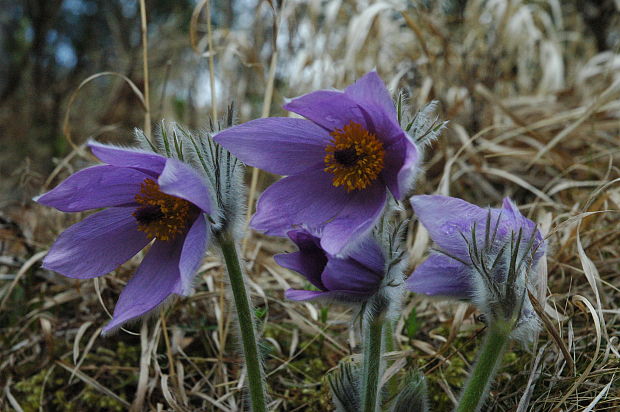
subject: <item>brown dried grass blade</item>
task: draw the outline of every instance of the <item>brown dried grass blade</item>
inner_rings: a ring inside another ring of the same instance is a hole
[[[551,335],[553,340],[557,346],[559,348],[570,371],[576,372],[574,363],[569,351],[552,321],[549,318],[540,304],[537,298],[528,290],[528,295],[534,309],[541,320],[546,329]]]
[[[556,405],[556,407],[559,411],[560,406],[572,395],[579,386],[589,378],[589,375],[597,361],[599,356],[602,337],[601,323],[596,310],[588,299],[580,295],[575,295],[572,300],[577,307],[585,313],[589,313],[592,317],[596,333],[596,349],[593,354],[592,359],[584,371],[580,375],[570,388]]]
[[[75,370],[75,375],[84,382],[103,394],[111,397],[124,406],[128,408],[131,407],[129,403],[108,388],[100,384],[99,382],[80,371],[79,370]],[[62,361],[58,359],[55,363],[60,366],[67,371],[72,373],[74,370],[74,368]]]
[[[144,95],[135,84],[126,76],[120,73],[107,71],[94,74],[95,75],[90,76],[80,83],[76,90],[74,90],[69,99],[63,122],[63,132],[67,140],[74,150],[79,150],[78,146],[74,143],[71,135],[70,122],[70,117],[71,109],[81,89],[95,79],[106,76],[118,77],[127,83],[138,98],[144,110],[147,111],[148,107]]]

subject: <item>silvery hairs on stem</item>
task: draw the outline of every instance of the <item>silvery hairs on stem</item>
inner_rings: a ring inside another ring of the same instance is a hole
[[[380,247],[384,260],[384,267],[382,277],[373,294],[358,302],[358,316],[361,334],[365,337],[363,345],[370,345],[367,334],[372,324],[386,324],[391,323],[399,316],[404,289],[404,270],[407,260],[406,250],[404,246],[404,235],[407,225],[407,220],[393,220],[395,205],[391,204],[388,210],[372,233],[374,240]],[[363,398],[362,394],[366,393],[364,374],[365,368],[373,362],[367,364],[369,354],[364,347],[363,361],[361,365],[350,362],[342,362],[337,369],[327,377],[336,410],[342,412],[358,412],[362,406]],[[383,349],[379,349],[378,357],[374,358],[378,383],[383,372],[385,362],[382,358]],[[383,333],[390,333],[389,328]]]
[[[337,412],[359,412],[361,408],[359,390],[359,377],[362,372],[360,365],[354,363],[350,361],[342,361],[334,371],[327,376],[328,384],[332,393],[332,399],[335,405]],[[427,393],[427,383],[423,374],[417,370],[413,370],[408,372],[402,381],[399,392],[390,403],[389,408],[389,412],[429,412],[429,403]]]
[[[399,219],[400,207],[394,202],[390,200],[386,211],[373,233],[385,256],[385,263],[384,276],[377,292],[365,303],[362,312],[363,316],[383,316],[390,320],[396,320],[400,315],[400,311],[405,290],[405,277],[404,272],[407,265],[407,252],[405,242],[405,235],[409,219]]]
[[[244,165],[233,155],[212,139],[212,135],[224,128],[232,126],[233,122],[233,105],[228,107],[223,125],[219,121],[215,125],[211,119],[208,128],[195,132],[190,131],[177,123],[162,121],[156,131],[154,142],[150,141],[140,129],[135,130],[136,139],[142,148],[160,153],[168,157],[173,157],[192,165],[198,170],[202,171],[214,196],[215,206],[215,213],[210,217],[211,231],[214,234],[226,232],[231,233],[237,240],[241,235],[244,228],[243,224],[245,213],[245,186],[243,182]]]
[[[224,126],[211,120],[208,129],[194,133],[175,123],[166,123],[162,121],[157,133],[158,137],[153,144],[141,133],[137,133],[138,140],[152,150],[165,152],[169,156],[173,156],[193,165],[196,169],[201,171],[212,194],[213,212],[209,217],[213,243],[218,245],[227,268],[230,294],[235,310],[231,311],[235,318],[238,328],[240,352],[243,358],[247,375],[247,395],[251,410],[256,411],[266,411],[266,393],[264,389],[264,375],[260,350],[258,343],[253,308],[244,277],[244,270],[237,251],[237,245],[244,228],[245,198],[245,187],[243,183],[243,164],[233,155],[212,139],[212,134],[223,128],[233,126],[233,108],[231,104],[228,109]]]

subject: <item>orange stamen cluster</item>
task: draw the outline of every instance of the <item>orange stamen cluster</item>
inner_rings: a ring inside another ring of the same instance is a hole
[[[349,192],[366,188],[378,177],[384,166],[384,150],[382,142],[373,134],[369,132],[360,124],[352,121],[341,129],[336,129],[330,133],[332,139],[329,145],[325,148],[326,154],[324,158],[325,171],[334,175],[332,184],[336,187],[343,186]]]
[[[141,205],[136,209],[132,215],[136,218],[139,230],[145,232],[149,238],[154,238],[165,241],[172,240],[179,234],[186,230],[190,219],[190,215],[195,211],[196,207],[186,200],[173,196],[161,192],[159,186],[153,179],[147,178],[141,184],[141,189],[139,193],[135,195],[135,201]]]

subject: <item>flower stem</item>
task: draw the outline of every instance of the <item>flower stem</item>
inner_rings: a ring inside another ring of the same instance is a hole
[[[385,322],[383,333],[384,337],[384,350],[386,353],[395,351],[394,338],[394,330],[393,326],[394,324],[390,319]],[[398,383],[396,379],[396,376],[392,376],[387,382],[386,384],[390,398],[396,395],[398,391]],[[386,368],[389,368],[393,362],[388,360],[386,363]]]
[[[366,326],[363,345],[364,345],[362,383],[362,398],[363,412],[376,412],[379,401],[378,390],[382,358],[383,328],[384,319],[381,315],[380,317],[369,320]]]
[[[485,402],[492,379],[501,363],[501,359],[504,352],[508,345],[510,334],[512,330],[512,324],[504,321],[494,321],[490,325],[482,347],[479,352],[478,359],[463,391],[456,412],[472,412],[479,411]]]
[[[266,404],[262,373],[258,347],[255,335],[254,322],[251,304],[246,289],[234,239],[230,235],[222,234],[218,238],[227,268],[231,287],[233,294],[239,325],[245,362],[247,370],[249,392],[252,412],[266,412]]]

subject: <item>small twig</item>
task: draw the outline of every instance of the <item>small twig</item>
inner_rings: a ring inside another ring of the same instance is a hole
[[[210,6],[210,1],[208,0],[206,2],[207,37],[209,53],[208,59],[209,61],[209,70],[211,99],[212,113],[213,122],[217,122],[217,105],[215,89],[215,81],[214,72],[215,68],[214,63],[214,51],[212,37],[211,13]]]
[[[270,64],[267,83],[264,97],[261,117],[264,118],[269,117],[270,113],[270,108],[272,100],[275,77],[275,72],[278,58],[277,45],[278,28],[279,26],[278,21],[280,14],[276,14],[276,10],[274,8],[274,14],[273,37],[272,44],[273,52]],[[253,205],[255,200],[258,181],[260,170],[257,168],[252,168],[252,174],[248,197],[246,217],[246,230],[253,210]],[[248,236],[245,236],[242,243],[242,254],[244,254],[247,247]],[[284,2],[281,7],[284,8]]]
[[[149,98],[149,82],[148,59],[148,47],[147,24],[145,0],[140,0],[141,28],[143,51],[143,66],[144,88],[144,106],[145,110],[144,129],[145,135],[150,139],[152,138],[151,133],[151,118]]]
[[[559,333],[549,318],[544,311],[537,298],[528,290],[527,292],[533,307],[540,319],[541,319],[547,330],[551,335],[554,341],[562,353],[565,360],[570,370],[576,372],[574,363],[572,358],[564,342],[560,336]]]
[[[160,312],[161,325],[165,343],[166,347],[166,351],[169,363],[169,369],[171,378],[175,379],[176,375],[174,365],[174,360],[168,332],[167,329],[166,319],[164,311]]]

